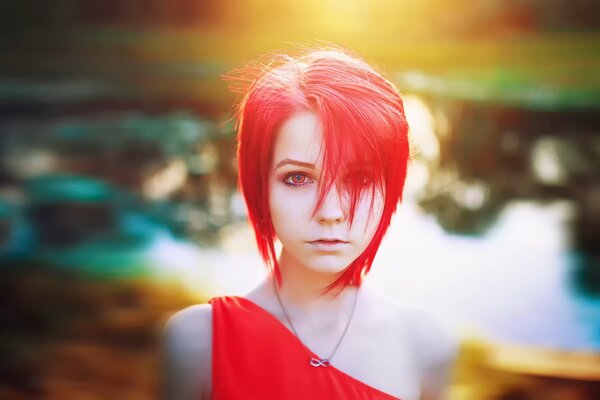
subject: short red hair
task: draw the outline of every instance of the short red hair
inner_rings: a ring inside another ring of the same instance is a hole
[[[314,212],[321,206],[327,193],[336,180],[336,173],[355,163],[369,163],[373,168],[373,190],[380,190],[384,195],[383,213],[378,227],[369,245],[325,291],[350,285],[359,286],[369,270],[398,203],[402,198],[409,154],[408,127],[400,94],[393,84],[363,60],[341,48],[328,47],[306,51],[295,58],[287,55],[274,55],[265,63],[258,63],[242,68],[237,78],[225,77],[243,83],[242,98],[236,109],[237,149],[239,177],[239,187],[246,201],[249,219],[254,229],[259,251],[266,265],[275,275],[277,282],[281,284],[281,276],[274,246],[275,232],[271,221],[268,201],[269,177],[274,146],[280,126],[294,113],[300,111],[312,111],[318,115],[323,130],[323,169],[319,185],[319,196]],[[350,206],[349,219],[352,224],[356,205],[364,188],[359,181],[349,180]]]

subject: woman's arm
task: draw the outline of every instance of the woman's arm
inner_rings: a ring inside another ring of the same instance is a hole
[[[447,399],[447,394],[452,375],[453,366],[458,353],[459,345],[458,337],[446,326],[442,322],[426,311],[416,310],[413,316],[413,325],[415,328],[415,338],[421,373],[421,400],[443,400]]]
[[[204,304],[189,307],[174,314],[167,322],[164,335],[162,351],[162,365],[163,369],[162,396],[163,400],[188,400],[209,399],[211,387],[212,331],[212,309],[210,305]]]
[[[446,400],[448,397],[449,384],[451,380],[452,367],[454,363],[455,357],[457,350],[457,345],[451,345],[452,349],[449,348],[437,356],[439,357],[429,369],[425,370],[422,379],[422,395],[421,400]]]

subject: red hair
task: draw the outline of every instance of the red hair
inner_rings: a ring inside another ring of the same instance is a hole
[[[363,277],[370,269],[382,239],[389,226],[391,218],[402,196],[409,154],[408,129],[400,94],[393,84],[360,58],[340,48],[327,47],[306,51],[295,58],[287,55],[274,55],[265,63],[252,64],[241,69],[239,77],[225,77],[244,84],[241,92],[243,96],[236,110],[237,147],[239,178],[239,187],[246,201],[249,219],[254,229],[259,251],[267,267],[271,269],[280,285],[281,276],[274,246],[275,232],[271,221],[268,201],[269,177],[274,146],[280,126],[297,111],[314,111],[319,118],[323,134],[323,166],[319,184],[318,198],[313,214],[317,212],[332,185],[338,186],[336,178],[338,171],[346,171],[351,164],[372,165],[372,191],[379,190],[384,196],[383,214],[373,238],[367,247],[325,291],[343,288],[350,285],[359,286]],[[365,188],[361,179],[351,179],[344,184],[349,196],[349,222],[352,224],[357,203]]]

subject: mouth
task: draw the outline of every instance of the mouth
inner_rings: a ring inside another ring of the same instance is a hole
[[[329,252],[342,250],[344,248],[350,243],[348,242],[337,239],[318,239],[320,240],[311,241],[307,243],[318,250]]]
[[[312,241],[308,242],[311,243],[323,243],[328,244],[343,243],[347,243],[349,242],[340,239],[334,238],[322,238]]]

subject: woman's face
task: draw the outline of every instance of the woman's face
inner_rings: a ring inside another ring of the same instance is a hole
[[[356,206],[354,219],[351,229],[347,212],[347,196],[341,195],[333,184],[323,203],[314,216],[311,216],[318,198],[318,180],[323,163],[319,153],[321,147],[322,135],[317,115],[311,112],[304,111],[293,114],[281,127],[275,144],[270,174],[269,191],[269,202],[271,217],[276,234],[283,246],[283,252],[297,263],[314,271],[326,273],[339,274],[364,251],[370,242],[380,221],[383,208],[383,198],[376,190],[372,215],[369,219],[372,191],[366,190]],[[337,181],[345,179],[348,172],[339,171]]]

